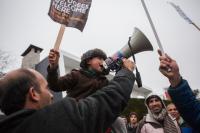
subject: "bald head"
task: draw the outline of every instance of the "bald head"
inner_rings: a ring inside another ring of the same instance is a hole
[[[0,107],[3,112],[8,115],[21,109],[24,107],[26,99],[26,96],[30,88],[33,87],[36,91],[40,91],[40,85],[39,85],[36,73],[39,73],[34,70],[30,69],[16,69],[18,70],[14,70],[8,73],[3,77],[0,80]]]

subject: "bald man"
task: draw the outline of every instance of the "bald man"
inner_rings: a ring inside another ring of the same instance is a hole
[[[88,97],[84,99],[77,102],[74,98],[67,97],[56,103],[52,103],[53,96],[48,89],[48,85],[47,82],[41,74],[34,70],[30,69],[20,69],[12,71],[0,79],[0,107],[3,112],[7,115],[5,119],[0,120],[0,133],[8,133],[12,132],[17,133],[57,133],[100,133],[104,132],[109,125],[114,122],[114,121],[120,113],[125,107],[129,99],[131,93],[135,78],[132,72],[135,67],[134,63],[129,60],[123,59],[123,68],[118,72],[110,83],[106,86],[100,90]]]

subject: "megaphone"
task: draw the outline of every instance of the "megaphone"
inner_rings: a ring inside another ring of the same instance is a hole
[[[127,44],[114,54],[111,57],[107,58],[103,64],[104,68],[108,71],[113,70],[111,71],[117,70],[121,68],[121,59],[123,58],[127,58],[127,59],[131,56],[138,53],[145,51],[153,51],[153,48],[150,42],[147,38],[138,28],[134,28],[134,31]]]
[[[106,59],[103,64],[104,69],[104,73],[107,74],[111,71],[116,71],[120,70],[123,63],[122,60],[122,58],[127,58],[127,59],[131,56],[132,56],[134,61],[135,61],[135,56],[133,56],[137,53],[145,51],[153,51],[153,48],[150,42],[144,34],[137,28],[135,28],[133,33],[131,37],[129,37],[129,40],[127,44],[118,51],[112,56]],[[142,87],[142,82],[140,74],[136,66],[136,80],[138,87]]]

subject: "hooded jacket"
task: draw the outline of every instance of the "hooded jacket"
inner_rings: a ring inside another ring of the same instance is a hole
[[[151,97],[151,96],[155,96],[160,99],[161,103],[163,107],[163,109],[167,110],[166,109],[166,107],[163,101],[157,94],[153,93],[152,93],[148,95],[145,100],[145,104],[147,108],[148,112],[149,113],[145,116],[143,118],[139,123],[138,126],[136,133],[164,133],[164,130],[163,125],[153,118],[152,112],[150,110],[147,104],[147,99]],[[175,119],[173,119],[169,114],[169,116],[172,120],[176,128],[175,130],[177,130],[177,133],[181,133],[180,129]]]

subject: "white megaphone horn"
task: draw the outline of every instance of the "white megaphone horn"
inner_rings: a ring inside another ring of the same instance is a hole
[[[136,54],[140,52],[147,51],[153,51],[153,48],[150,42],[147,38],[138,28],[134,28],[134,31],[130,39],[130,42],[129,42],[132,49],[131,50],[128,44],[127,44],[123,47],[111,57],[115,59],[116,57],[119,58],[123,57],[128,59],[128,58],[133,55],[131,54]]]
[[[145,51],[153,51],[153,48],[150,42],[144,34],[137,28],[135,28],[133,34],[129,39],[128,43],[118,51],[112,56],[106,59],[104,63],[103,64],[105,71],[104,69],[105,74],[108,74],[110,70],[111,71],[116,71],[120,70],[123,63],[122,62],[122,58],[127,58],[127,59],[131,56],[132,56],[134,61],[135,61],[135,59],[134,55],[137,53]],[[140,74],[136,66],[136,80],[138,87],[142,87],[142,82]]]
[[[138,28],[134,28],[134,31],[131,37],[130,36],[129,45],[128,43],[118,51],[110,57],[105,60],[104,64],[104,68],[106,69],[113,70],[117,69],[115,65],[115,61],[122,58],[127,58],[127,59],[131,56],[138,53],[145,51],[153,51],[153,48],[150,42],[147,38]]]

